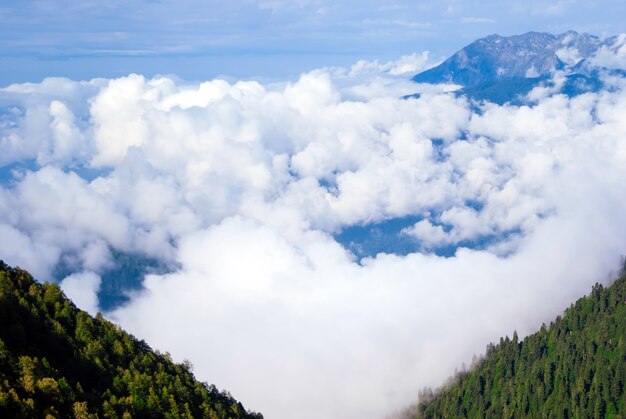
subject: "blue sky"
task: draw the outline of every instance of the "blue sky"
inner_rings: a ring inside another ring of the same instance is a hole
[[[626,31],[626,4],[617,0],[585,1],[574,0],[492,1],[407,1],[251,0],[229,1],[165,0],[97,1],[27,1],[5,2],[0,8],[0,17],[3,23],[0,29],[0,86],[15,82],[37,81],[47,76],[64,76],[76,79],[119,76],[134,72],[145,74],[175,74],[186,80],[202,80],[222,75],[238,78],[277,78],[294,77],[300,72],[327,65],[348,65],[361,58],[391,60],[407,54],[429,50],[434,60],[447,56],[476,38],[495,33],[510,35],[531,30],[561,32],[570,29],[602,35],[611,35]]]

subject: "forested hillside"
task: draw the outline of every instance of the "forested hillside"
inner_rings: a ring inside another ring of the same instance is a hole
[[[622,276],[608,288],[598,284],[593,287],[590,295],[580,299],[547,327],[543,326],[540,331],[519,341],[516,333],[510,338],[501,339],[498,345],[490,344],[484,357],[468,372],[464,372],[455,377],[452,384],[435,392],[423,391],[417,413],[418,418],[487,417],[502,418],[544,417],[565,418],[621,418],[626,417],[624,384],[626,380],[626,276]]]
[[[37,284],[26,271],[11,268],[0,261],[0,418],[68,417],[85,418],[91,417],[124,418],[136,417],[237,418],[263,418],[260,414],[247,412],[244,407],[227,393],[218,391],[213,385],[208,386],[195,380],[189,364],[174,364],[169,357],[152,350],[145,342],[136,339],[99,315],[95,318],[77,308],[63,294],[56,284]]]

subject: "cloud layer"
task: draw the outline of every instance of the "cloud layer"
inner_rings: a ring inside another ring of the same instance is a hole
[[[605,279],[626,248],[626,191],[622,185],[626,175],[626,97],[621,80],[612,80],[613,90],[573,97],[532,92],[538,103],[530,107],[476,105],[437,88],[413,85],[397,74],[425,65],[426,55],[410,55],[395,63],[361,62],[349,69],[323,69],[304,74],[295,82],[264,85],[253,81],[228,82],[218,79],[192,85],[164,77],[149,79],[139,75],[85,82],[49,78],[38,84],[13,85],[0,91],[0,152],[4,184],[0,191],[0,257],[29,269],[41,280],[49,279],[60,261],[76,272],[61,283],[67,293],[93,312],[101,274],[112,262],[112,249],[158,258],[179,267],[169,274],[147,276],[144,290],[108,316],[158,349],[193,361],[197,376],[228,389],[247,406],[275,418],[379,418],[414,401],[420,387],[437,385],[490,341],[516,329],[523,335],[549,320],[596,281]],[[332,238],[346,226],[370,224],[405,216],[418,216],[420,221],[400,233],[413,238],[418,252],[403,256],[384,254],[359,261]],[[464,244],[452,258],[437,257],[431,249]],[[420,98],[400,98],[421,88]]]

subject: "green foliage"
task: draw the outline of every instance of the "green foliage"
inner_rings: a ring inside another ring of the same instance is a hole
[[[35,417],[120,418],[142,417],[153,418],[262,418],[261,414],[249,412],[229,394],[195,380],[189,362],[174,364],[168,355],[152,351],[146,343],[136,339],[99,315],[94,318],[74,306],[64,295],[57,284],[37,284],[27,272],[9,267],[0,261],[0,417],[25,418]]]
[[[533,418],[539,417],[562,418],[622,418],[626,417],[625,393],[626,375],[626,276],[622,276],[607,289],[596,283],[589,296],[580,299],[547,327],[543,325],[540,331],[518,342],[516,332],[512,340],[507,337],[497,345],[490,344],[485,355],[471,371],[458,374],[452,384],[435,392],[425,391],[421,393],[417,413],[418,418],[476,417]]]

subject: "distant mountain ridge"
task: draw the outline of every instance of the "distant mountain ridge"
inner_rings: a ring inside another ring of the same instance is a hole
[[[603,86],[599,76],[599,71],[607,70],[606,55],[626,53],[626,39],[625,35],[615,36],[603,40],[596,36],[585,33],[580,34],[574,31],[569,31],[558,35],[547,33],[534,32],[506,37],[495,34],[477,40],[463,48],[439,65],[414,76],[413,81],[420,83],[450,83],[465,86],[459,93],[478,99],[486,99],[499,103],[510,101],[518,95],[527,93],[534,87],[550,78],[558,70],[562,71],[567,79],[562,89],[565,94],[574,95],[599,89]],[[624,75],[624,70],[608,68],[609,72]]]
[[[590,57],[603,43],[598,37],[587,34],[579,34],[573,31],[569,31],[559,35],[554,35],[547,33],[531,32],[521,35],[505,37],[495,34],[475,41],[454,54],[440,65],[416,75],[413,80],[417,82],[438,83],[446,82],[468,86],[491,81],[518,78],[530,78],[549,74],[551,70],[563,68],[570,64],[577,64],[583,59]],[[578,52],[580,59],[573,62],[576,58],[574,50]]]

